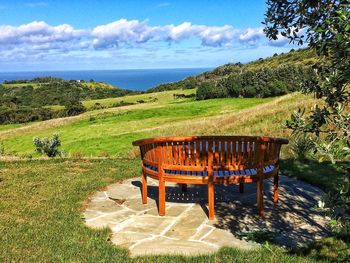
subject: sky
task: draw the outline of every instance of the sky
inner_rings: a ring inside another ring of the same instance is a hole
[[[276,53],[286,52],[295,47],[282,37],[275,41],[268,40],[264,35],[262,22],[266,8],[265,0],[194,0],[190,1],[176,0],[140,0],[68,1],[64,0],[48,1],[43,0],[9,1],[0,0],[0,71],[86,70],[165,68],[209,68],[232,62],[246,62],[270,56]]]

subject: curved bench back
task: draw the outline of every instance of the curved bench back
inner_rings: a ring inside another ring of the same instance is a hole
[[[280,149],[282,144],[287,144],[288,140],[280,138],[241,136],[197,136],[195,137],[165,137],[145,139],[133,142],[133,145],[140,146],[142,160],[144,165],[148,165],[162,169],[182,171],[208,171],[235,170],[258,169],[268,165],[274,165],[278,164]]]

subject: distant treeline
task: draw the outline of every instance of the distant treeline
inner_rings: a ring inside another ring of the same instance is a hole
[[[48,77],[36,78],[32,80],[25,80],[5,81],[4,85],[0,85],[0,124],[5,123],[19,123],[31,121],[44,120],[60,117],[71,116],[78,114],[86,110],[81,102],[82,100],[99,99],[124,96],[128,94],[137,93],[132,91],[116,88],[104,83],[98,83],[91,81],[88,83],[71,80],[69,81],[57,78]],[[43,107],[50,105],[61,105],[66,108],[56,111]],[[17,83],[21,85],[16,86]]]
[[[311,66],[315,63],[315,56],[309,49],[302,49],[297,51],[293,50],[285,54],[275,55],[269,58],[256,60],[247,64],[237,63],[232,63],[221,66],[211,71],[206,72],[194,77],[189,77],[183,80],[171,83],[162,84],[147,91],[151,92],[180,89],[188,89],[197,88],[196,98],[199,100],[213,98],[236,97],[270,97],[283,95],[298,90],[300,86],[301,82],[313,78],[314,74]]]
[[[212,82],[204,82],[200,84],[197,90],[196,96],[199,100],[215,98],[234,97],[239,97],[248,98],[257,97],[261,98],[278,96],[299,90],[300,84],[304,81],[308,80],[313,77],[313,72],[311,68],[307,68],[302,66],[290,65],[282,65],[274,69],[267,68],[263,68],[253,71],[244,69],[237,65],[237,69],[241,72],[234,74],[230,74],[227,78],[223,78]]]

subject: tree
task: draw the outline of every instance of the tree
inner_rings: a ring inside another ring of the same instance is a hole
[[[295,133],[304,134],[311,134],[310,139],[314,143],[315,151],[320,155],[320,160],[329,159],[333,161],[346,158],[350,155],[350,114],[346,108],[349,104],[350,74],[350,0],[326,0],[322,1],[310,0],[267,0],[268,7],[265,17],[265,34],[271,39],[275,40],[281,37],[287,37],[291,43],[302,44],[307,43],[310,48],[316,51],[319,59],[318,63],[313,66],[316,77],[303,83],[302,88],[303,93],[314,93],[316,98],[323,99],[324,103],[316,104],[310,114],[306,115],[304,109],[300,109],[292,115],[291,119],[286,122],[287,126]]]

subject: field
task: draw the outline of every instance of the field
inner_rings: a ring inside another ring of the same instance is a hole
[[[123,98],[100,100],[101,105],[122,100],[129,102],[144,100],[150,97],[158,99],[154,102],[144,103],[121,107],[90,111],[82,115],[69,118],[55,119],[23,126],[18,128],[12,128],[6,125],[4,129],[0,134],[0,140],[4,143],[6,154],[21,156],[35,155],[31,139],[35,136],[49,136],[56,132],[60,134],[63,144],[62,148],[68,155],[77,154],[87,156],[97,156],[101,155],[118,156],[123,155],[132,149],[131,142],[137,139],[162,134],[173,134],[175,128],[177,134],[192,134],[203,133],[207,129],[212,129],[212,125],[205,127],[205,121],[214,118],[227,118],[244,110],[271,102],[274,99],[260,99],[256,98],[248,99],[219,99],[204,101],[195,101],[191,99],[173,99],[174,91],[155,94],[147,94],[130,96]],[[217,131],[216,133],[225,133],[226,127]]]
[[[173,99],[173,93],[183,93],[183,90],[153,94],[145,94],[85,103],[109,105],[121,100],[132,102],[143,99],[147,102],[128,106],[90,111],[78,116],[22,125],[10,125],[0,126],[0,140],[5,148],[5,156],[0,163],[0,262],[177,262],[315,262],[319,259],[334,260],[341,258],[334,249],[344,250],[344,243],[335,243],[333,250],[311,251],[307,256],[265,243],[260,249],[250,252],[224,248],[212,255],[191,258],[176,256],[145,257],[130,259],[127,251],[112,245],[109,241],[109,229],[91,230],[84,225],[81,212],[89,195],[113,182],[130,177],[138,176],[140,171],[138,153],[131,145],[132,141],[140,138],[165,135],[217,134],[264,135],[290,137],[290,132],[283,127],[283,120],[287,119],[292,111],[301,106],[310,108],[314,102],[312,98],[296,93],[277,98],[261,99],[219,99],[204,101],[195,101],[191,99]],[[328,191],[336,187],[328,177],[342,179],[347,167],[311,162],[304,164],[291,159],[290,148],[285,148],[283,153],[282,172],[290,176],[295,176],[319,185]],[[51,160],[21,158],[25,157],[38,157],[31,142],[34,136],[49,136],[58,131],[62,140],[62,148],[66,153],[66,158],[59,158]],[[151,96],[153,102],[146,101]]]

